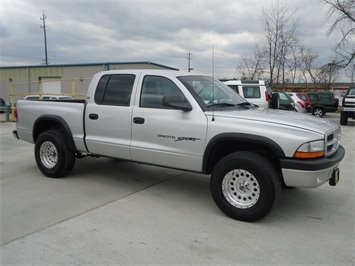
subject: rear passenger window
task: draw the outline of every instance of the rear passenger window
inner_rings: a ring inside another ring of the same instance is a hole
[[[129,106],[134,82],[135,78],[135,75],[127,74],[116,74],[112,75],[106,75],[102,77],[98,84],[95,94],[95,103],[105,105]]]
[[[320,98],[322,101],[331,102],[332,100],[332,99],[331,95],[326,94],[326,95],[321,94],[320,97]]]
[[[260,89],[260,87],[258,86],[243,86],[242,88],[243,90],[244,98],[261,98]]]

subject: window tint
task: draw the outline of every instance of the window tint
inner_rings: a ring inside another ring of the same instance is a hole
[[[103,75],[98,83],[95,93],[94,99],[96,104],[102,104],[103,97],[107,82],[108,82],[110,76],[108,75]]]
[[[228,86],[238,93],[239,95],[238,85],[228,85]]]
[[[243,86],[242,88],[243,90],[244,98],[261,98],[260,91],[260,87],[258,86]]]
[[[95,102],[98,104],[108,105],[125,106],[129,106],[132,90],[135,78],[135,75],[125,74],[118,74],[116,75],[106,75],[101,78],[98,84],[97,89],[95,95]]]
[[[175,83],[168,79],[164,77],[154,76],[146,76],[143,81],[140,100],[140,107],[153,108],[166,108],[168,107],[163,107],[162,102],[164,96],[169,95],[183,95],[179,88],[177,87]]]
[[[287,96],[286,94],[279,92],[278,95],[279,93],[280,100],[286,101],[290,101],[290,100]]]
[[[332,98],[330,94],[321,94],[320,97],[321,100],[324,101],[328,102],[332,101]]]
[[[314,94],[309,94],[309,97],[311,101],[319,101],[318,98],[318,96]]]

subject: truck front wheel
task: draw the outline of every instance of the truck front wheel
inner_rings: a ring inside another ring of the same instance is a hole
[[[69,150],[67,142],[63,133],[59,130],[49,130],[40,134],[35,143],[35,157],[37,165],[40,170],[45,176],[57,178],[62,177],[66,175],[73,169],[75,162],[75,153]]]
[[[218,207],[227,215],[238,220],[251,222],[263,218],[272,208],[277,201],[281,192],[281,183],[277,172],[271,163],[261,155],[251,152],[235,152],[225,157],[219,161],[213,170],[210,183],[211,193],[214,200]]]

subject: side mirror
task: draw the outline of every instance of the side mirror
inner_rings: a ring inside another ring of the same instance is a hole
[[[167,95],[163,97],[163,101],[162,103],[164,107],[168,107],[184,111],[191,111],[192,109],[191,105],[188,103],[184,96],[180,95]]]

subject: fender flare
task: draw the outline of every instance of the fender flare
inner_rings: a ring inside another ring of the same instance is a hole
[[[223,141],[235,141],[246,142],[256,144],[267,148],[273,151],[278,158],[285,158],[285,154],[282,148],[273,140],[264,136],[256,135],[241,133],[223,133],[215,136],[210,140],[206,147],[203,159],[202,169],[204,173],[208,173],[208,165],[211,154],[214,148],[219,143]]]
[[[66,139],[68,142],[69,149],[73,151],[76,151],[76,147],[73,138],[71,130],[66,121],[61,117],[57,115],[41,115],[35,122],[33,126],[33,130],[32,135],[34,143],[35,142],[39,135],[46,130],[53,129],[60,129],[64,132]],[[55,125],[55,127],[54,128],[51,126]],[[43,123],[45,122],[45,126],[43,126],[44,124]]]

